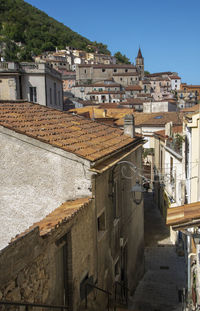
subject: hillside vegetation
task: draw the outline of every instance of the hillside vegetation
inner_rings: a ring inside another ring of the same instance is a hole
[[[0,0],[0,54],[4,56],[7,61],[16,61],[31,60],[32,56],[40,54],[45,51],[53,51],[56,47],[61,50],[67,46],[70,46],[75,48],[93,52],[97,48],[99,53],[110,54],[109,49],[108,51],[107,46],[101,43],[93,42],[73,31],[70,28],[50,17],[45,13],[22,0]]]

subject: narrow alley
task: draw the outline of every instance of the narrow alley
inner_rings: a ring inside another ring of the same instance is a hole
[[[159,211],[154,204],[152,193],[146,193],[144,196],[144,204],[145,248],[145,273],[143,278],[140,282],[130,303],[130,310],[139,311],[170,311],[175,310],[182,311],[181,292],[184,287],[185,289],[186,278],[184,256],[178,256],[175,245],[173,245],[169,238],[169,228],[167,228]]]

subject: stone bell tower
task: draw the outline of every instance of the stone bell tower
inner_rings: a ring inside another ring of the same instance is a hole
[[[135,61],[137,72],[139,73],[140,77],[141,80],[144,76],[144,59],[141,52],[141,49],[139,48],[137,57],[136,57]]]

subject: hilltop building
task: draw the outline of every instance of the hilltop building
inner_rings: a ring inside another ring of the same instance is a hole
[[[55,108],[61,110],[63,109],[63,97],[62,78],[60,73],[56,70],[50,67],[44,63],[18,63],[20,64],[9,62],[0,62],[0,100],[8,101],[9,100],[25,100],[45,106]]]

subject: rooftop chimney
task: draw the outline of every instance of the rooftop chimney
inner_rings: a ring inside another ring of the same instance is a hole
[[[130,136],[131,138],[135,137],[135,126],[134,115],[130,114],[126,115],[125,114],[124,121],[124,134]]]

